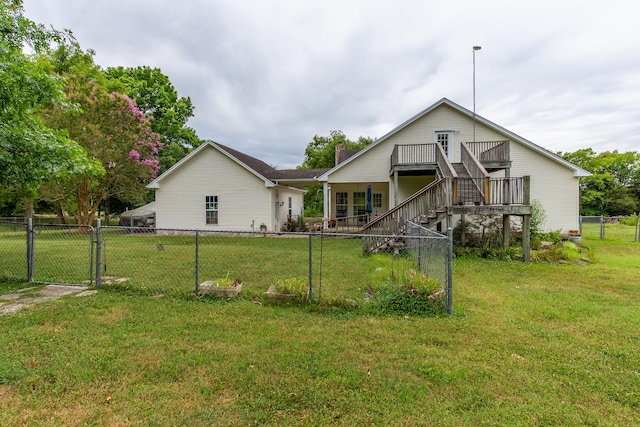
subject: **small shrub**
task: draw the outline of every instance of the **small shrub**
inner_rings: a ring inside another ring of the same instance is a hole
[[[283,232],[303,232],[308,231],[308,228],[302,217],[298,217],[297,219],[293,217],[288,217],[286,222],[282,223],[281,230]]]
[[[562,232],[559,230],[550,232],[542,233],[538,233],[534,236],[542,241],[551,242],[555,244],[560,244],[562,241]]]
[[[243,282],[239,279],[233,279],[229,277],[229,273],[227,273],[226,277],[221,279],[218,279],[213,281],[213,285],[219,287],[232,287],[242,283]]]
[[[410,314],[424,315],[442,313],[445,309],[443,302],[439,296],[441,296],[442,288],[441,284],[433,278],[429,278],[414,270],[410,270],[408,274],[404,275],[399,280],[399,284],[391,284],[376,291],[375,296],[378,304],[378,308],[382,311]]]
[[[635,226],[637,222],[637,214],[634,213],[630,215],[632,216],[626,217],[624,217],[620,218],[620,220],[621,224],[629,226]]]
[[[308,284],[305,279],[295,278],[287,278],[285,279],[278,279],[275,284],[272,284],[267,291],[267,296],[270,300],[283,302],[306,301],[307,298]]]
[[[587,248],[579,246],[572,242],[563,242],[565,243],[553,244],[547,248],[534,251],[532,253],[531,260],[537,262],[551,262],[556,263],[581,260],[583,261],[592,259],[591,256],[591,251]]]

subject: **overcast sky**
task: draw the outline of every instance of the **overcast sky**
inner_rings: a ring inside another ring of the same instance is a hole
[[[284,169],[302,164],[305,148],[315,135],[328,135],[331,130],[341,130],[353,141],[360,136],[379,137],[443,97],[473,110],[473,45],[483,47],[476,54],[476,113],[551,151],[570,151],[590,147],[598,152],[607,150],[640,151],[640,3],[631,0],[608,2],[549,0],[528,1],[334,0],[311,1],[299,0],[24,0],[25,15],[36,22],[72,30],[83,49],[94,49],[96,62],[103,67],[145,65],[162,69],[182,96],[191,97],[196,113],[189,123],[202,139],[212,139]]]

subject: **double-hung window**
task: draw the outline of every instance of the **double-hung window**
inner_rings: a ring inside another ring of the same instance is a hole
[[[218,218],[219,207],[218,200],[218,196],[206,196],[205,204],[206,224],[211,224],[215,225],[218,224],[219,216]]]

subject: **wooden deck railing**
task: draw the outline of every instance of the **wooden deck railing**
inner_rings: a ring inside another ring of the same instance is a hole
[[[454,168],[450,162],[443,148],[440,144],[431,144],[436,146],[435,155],[436,153],[436,162],[440,170],[443,177],[457,178],[457,174]]]
[[[471,152],[477,158],[482,162],[508,162],[510,159],[510,149],[509,140],[504,140],[502,141],[493,141],[471,142],[466,143]]]
[[[423,216],[426,221],[426,217],[434,217],[441,213],[446,212],[446,207],[452,203],[451,196],[451,178],[443,178],[426,186],[411,197],[364,226],[360,232],[372,235],[372,237],[365,239],[364,246],[365,251],[369,252],[377,247],[383,245],[388,237],[375,237],[378,236],[403,235],[405,228],[405,220],[408,219],[420,223]]]
[[[485,203],[489,203],[486,197],[488,190],[485,180],[489,178],[489,174],[479,161],[477,157],[473,154],[466,143],[462,142],[461,145],[461,162],[465,167],[474,183],[477,189]]]
[[[436,146],[435,142],[430,144],[403,144],[395,145],[391,157],[391,161],[390,168],[392,169],[396,166],[413,165],[436,164]]]
[[[369,214],[364,214],[360,215],[334,218],[330,220],[328,225],[331,229],[337,233],[348,233],[360,230],[369,220],[371,215]]]
[[[492,205],[530,205],[530,176],[523,176],[525,177],[505,178],[490,178],[489,183],[489,194],[488,203]]]

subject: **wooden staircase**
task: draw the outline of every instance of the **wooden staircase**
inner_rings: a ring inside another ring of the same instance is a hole
[[[422,163],[435,172],[437,179],[426,186],[404,201],[362,227],[361,232],[370,236],[364,238],[363,247],[365,252],[373,252],[395,248],[402,244],[407,220],[429,228],[445,220],[451,214],[484,214],[529,215],[531,210],[529,202],[529,177],[491,177],[484,165],[492,171],[509,168],[511,163],[509,159],[509,141],[490,141],[474,143],[461,143],[461,163],[450,164],[440,144],[424,144],[417,146],[397,145],[391,157],[391,172],[395,173],[419,170]]]
[[[367,253],[375,252],[395,246],[402,238],[406,231],[406,219],[428,227],[447,217],[447,207],[451,205],[452,183],[452,178],[443,178],[429,184],[404,201],[381,216],[368,223],[360,231],[371,236],[364,239],[363,248]]]

